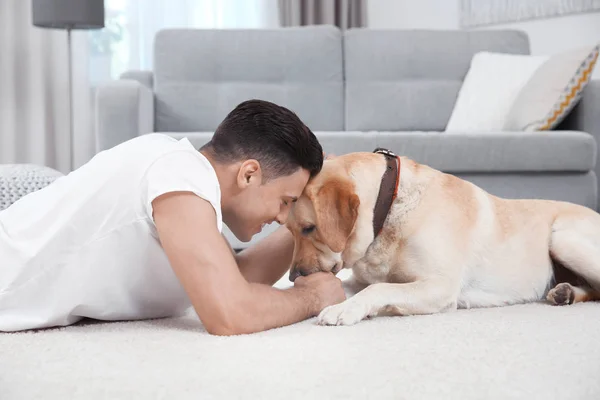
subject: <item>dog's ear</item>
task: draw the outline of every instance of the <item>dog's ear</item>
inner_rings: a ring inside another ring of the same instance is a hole
[[[358,209],[360,202],[359,197],[354,193],[353,186],[350,181],[333,180],[327,182],[318,189],[309,195],[315,211],[316,217],[316,226],[318,234],[322,242],[328,246],[332,251],[338,253],[344,250],[347,241],[352,232],[358,216]]]

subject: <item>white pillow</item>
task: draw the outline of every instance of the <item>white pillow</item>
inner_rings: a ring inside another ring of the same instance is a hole
[[[523,86],[527,83],[534,73],[550,56],[543,56],[520,55],[488,52],[479,52],[474,55],[469,68],[458,95],[452,114],[446,127],[446,132],[494,132],[502,131],[507,116],[516,98]]]

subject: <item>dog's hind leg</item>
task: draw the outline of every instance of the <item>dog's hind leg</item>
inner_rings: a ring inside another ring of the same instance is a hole
[[[577,207],[564,214],[560,214],[556,219],[552,227],[549,250],[551,258],[562,268],[563,267],[575,275],[570,277],[555,275],[557,285],[547,294],[547,300],[557,305],[564,305],[587,301],[600,300],[600,216],[591,210]]]
[[[549,292],[547,296],[547,300],[556,305],[565,305],[589,301],[600,300],[600,292],[597,291],[586,285],[578,286],[574,286],[567,282],[563,282],[558,284],[552,289]]]

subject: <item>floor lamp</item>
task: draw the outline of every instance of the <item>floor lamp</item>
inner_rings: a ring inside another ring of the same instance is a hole
[[[33,25],[41,28],[62,29],[67,30],[68,53],[69,111],[70,141],[71,139],[70,154],[71,169],[75,164],[74,153],[74,133],[72,71],[72,54],[71,31],[75,29],[100,29],[104,28],[104,0],[32,0],[32,21]]]

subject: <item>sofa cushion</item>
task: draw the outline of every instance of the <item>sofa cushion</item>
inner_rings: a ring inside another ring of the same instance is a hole
[[[218,125],[235,106],[248,99],[255,98],[271,101],[291,109],[313,130],[342,130],[344,124],[342,41],[340,30],[332,26],[315,26],[274,29],[170,29],[161,31],[156,35],[154,53],[155,129],[162,131],[214,131]]]
[[[360,151],[373,151],[377,146],[377,132],[358,132],[324,131],[316,131],[315,134],[318,138],[324,150],[328,153],[338,154],[337,155]],[[191,132],[187,133],[175,132],[161,132],[177,139],[181,139],[187,137],[194,147],[199,148],[210,140],[213,134],[212,132]]]
[[[377,147],[383,147],[444,172],[455,173],[544,172],[586,172],[594,168],[596,160],[596,144],[594,138],[587,133],[576,131],[541,131],[528,133],[518,132],[455,133],[451,135],[440,132],[398,132],[356,131],[346,132],[316,131],[315,133],[326,153],[340,155],[352,152],[372,151]],[[196,133],[167,133],[176,138],[188,137],[191,143],[198,148],[211,139],[212,132]]]
[[[587,133],[572,131],[553,131],[540,133],[529,133],[515,132],[447,134],[435,132],[413,132],[407,133],[379,132],[377,140],[377,146],[385,147],[442,171],[453,173],[464,172],[537,172],[562,171],[588,171],[594,168],[596,157],[596,146],[594,138]]]
[[[461,87],[451,116],[445,129],[447,133],[472,131],[476,132],[513,130],[511,131],[519,131],[523,129],[504,129],[505,122],[513,104],[519,93],[548,57],[542,55],[536,56],[486,52],[479,52],[473,58],[468,72]]]
[[[505,198],[518,199],[528,199],[532,198],[565,201],[595,209],[597,204],[597,178],[593,171],[586,172],[561,172],[529,173],[525,172],[492,174],[486,173],[458,173],[457,176],[478,186],[493,195]]]
[[[346,130],[391,130],[395,131],[428,130],[440,131],[444,130],[452,112],[457,96],[474,54],[481,51],[517,54],[529,54],[529,40],[524,32],[509,30],[481,31],[431,30],[382,30],[358,28],[344,32],[344,67],[346,79],[346,107],[345,112]]]
[[[184,138],[188,138],[188,139],[193,146],[198,149],[208,142],[213,137],[213,132],[189,132],[185,133],[179,132],[159,132],[170,136],[179,140]]]
[[[596,158],[596,146],[594,138],[586,133],[575,131],[555,131],[526,133],[521,132],[475,133],[455,133],[451,135],[438,132],[315,132],[326,152],[338,155],[357,151],[372,151],[377,147],[383,147],[445,172],[455,173],[464,172],[541,172],[560,171],[583,172],[593,169]]]

